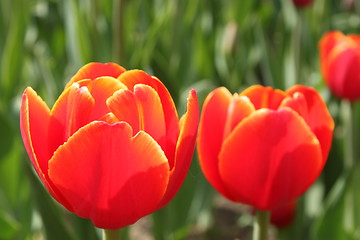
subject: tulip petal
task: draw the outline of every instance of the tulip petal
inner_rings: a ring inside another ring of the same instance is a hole
[[[349,38],[354,41],[354,42],[357,46],[358,48],[360,45],[360,36],[356,34],[349,34],[348,36],[347,34],[348,38]]]
[[[257,111],[246,118],[239,124],[224,142],[220,155],[220,174],[229,191],[235,196],[237,201],[249,204],[261,210],[270,210],[279,205],[293,200],[299,196],[314,182],[321,172],[322,168],[322,158],[320,144],[316,137],[306,123],[297,113],[288,108],[284,108],[276,111],[266,109],[262,109]]]
[[[138,100],[141,106],[140,117],[143,126],[143,130],[155,139],[158,143],[163,149],[165,152],[166,140],[165,142],[166,133],[166,129],[165,122],[164,113],[160,99],[156,91],[151,87],[147,85],[141,84],[137,84],[134,88],[134,93]]]
[[[24,144],[33,166],[40,179],[51,195],[69,209],[70,209],[67,203],[57,191],[52,184],[48,176],[48,162],[51,156],[48,151],[47,146],[48,124],[49,124],[50,110],[46,104],[36,93],[32,88],[28,87],[24,92],[20,112],[20,129]]]
[[[327,72],[328,67],[328,63],[331,62],[334,57],[337,57],[332,53],[331,53],[333,49],[338,42],[345,37],[341,32],[337,31],[332,31],[327,33],[322,37],[322,38],[319,44],[320,52],[320,59],[322,72],[326,81],[328,80],[328,70]],[[329,56],[332,55],[332,57]]]
[[[71,87],[67,88],[61,95],[56,102],[50,113],[48,143],[49,141],[49,153],[52,155],[55,150],[62,144],[75,132],[81,127],[85,125],[90,122],[90,117],[94,107],[94,100],[86,87],[80,87],[78,83],[74,83]]]
[[[198,101],[195,90],[191,90],[189,94],[187,106],[187,111],[182,117],[180,121],[180,133],[179,138],[177,144],[175,158],[175,165],[172,169],[167,190],[161,203],[159,207],[160,208],[166,205],[176,194],[180,188],[185,179],[187,173],[191,164],[195,146],[196,138],[196,134],[198,125],[199,117],[199,110]]]
[[[109,124],[113,124],[119,122],[119,120],[113,113],[109,113],[103,116],[103,117],[99,119],[99,121],[103,121]]]
[[[306,87],[301,85],[297,85],[287,90],[288,94],[294,97],[294,101],[301,101],[301,105],[305,105],[302,100],[298,97],[295,96],[300,93],[304,98],[306,102],[306,107],[301,111],[294,109],[296,111],[302,116],[307,123],[318,139],[321,145],[322,152],[323,158],[323,166],[325,165],[330,149],[332,141],[332,137],[334,128],[334,122],[327,108],[326,104],[318,92],[314,89],[310,87]]]
[[[129,90],[134,91],[134,86],[138,84],[144,84],[152,87],[159,95],[164,113],[165,122],[166,130],[166,147],[165,152],[169,162],[170,166],[173,166],[176,144],[179,134],[178,117],[174,102],[173,101],[170,94],[166,88],[161,81],[156,78],[151,76],[144,72],[139,70],[130,70],[120,75],[119,80],[127,86]]]
[[[250,100],[256,109],[266,108],[276,110],[279,106],[282,101],[286,96],[286,93],[280,90],[271,88],[272,87],[266,87],[259,85],[254,85],[244,90],[240,95],[241,96],[247,96]]]
[[[118,78],[122,73],[126,71],[124,68],[115,63],[103,63],[93,62],[87,64],[78,70],[78,71],[71,79],[67,84],[65,88],[69,87],[74,83],[84,79],[89,79],[93,80],[99,77],[107,76],[115,78]]]
[[[283,100],[279,108],[288,107],[292,109],[302,116],[303,117],[305,121],[309,119],[308,113],[308,109],[307,102],[304,95],[300,92],[294,92],[294,94],[287,97]]]
[[[97,120],[106,114],[110,112],[110,110],[106,104],[106,100],[114,94],[117,90],[122,89],[126,89],[128,88],[117,79],[112,77],[100,77],[89,82],[87,80],[85,85],[88,89],[95,101],[95,104],[93,108],[94,110],[91,115],[90,119],[91,121],[96,120]],[[81,86],[82,86],[82,81],[81,81],[77,83]]]
[[[25,147],[36,171],[40,177],[43,177],[43,173],[47,171],[47,162],[51,156],[49,156],[46,143],[48,131],[47,127],[49,122],[50,111],[48,107],[44,101],[40,98],[32,88],[28,87],[24,92],[20,112],[20,126],[21,132]]]
[[[211,92],[207,97],[204,102],[200,119],[197,143],[197,147],[200,165],[204,174],[209,182],[221,193],[232,200],[234,199],[226,189],[221,179],[219,171],[219,161],[218,157],[223,143],[223,137],[226,121],[228,110],[232,97],[231,93],[225,87],[220,87]]]
[[[97,227],[108,229],[117,229],[132,224],[142,217],[154,211],[162,198],[168,184],[169,168],[166,157],[158,144],[146,133],[141,131],[133,137],[131,128],[126,122],[120,122],[112,125],[102,122],[93,122],[80,129],[63,145],[57,150],[49,163],[49,176],[64,195],[73,208],[75,213],[81,217],[90,218]]]
[[[135,134],[141,130],[140,128],[139,107],[140,109],[139,104],[137,99],[134,93],[129,90],[123,89],[121,89],[116,92],[107,100],[107,104],[112,113],[116,116],[119,121],[124,121],[128,123],[132,128]]]
[[[358,70],[358,66],[360,66],[360,53],[358,49],[346,49],[341,52],[338,56],[328,63],[328,67],[327,71],[328,73],[328,84],[333,93],[337,96],[343,98],[353,101],[359,99],[360,85],[360,74]]]
[[[109,98],[108,105],[111,110],[118,119],[129,123],[133,127],[134,133],[143,130],[155,139],[164,151],[166,145],[165,132],[166,134],[164,115],[160,99],[157,93],[154,89],[147,85],[141,84],[137,84],[134,88],[134,92],[127,90],[121,90],[115,93],[113,97]]]
[[[250,101],[248,97],[244,96],[239,96],[235,94],[232,99],[228,109],[228,114],[224,131],[224,134],[223,139],[225,139],[232,131],[236,126],[239,123],[246,117],[255,111],[255,107],[254,106]]]

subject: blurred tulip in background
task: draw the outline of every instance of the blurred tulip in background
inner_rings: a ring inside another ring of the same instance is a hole
[[[326,83],[330,89],[332,93],[338,97],[346,99],[350,101],[354,101],[360,99],[360,71],[359,73],[360,65],[360,36],[355,34],[344,35],[344,34],[338,31],[331,31],[324,34],[319,44],[320,54],[321,70]]]

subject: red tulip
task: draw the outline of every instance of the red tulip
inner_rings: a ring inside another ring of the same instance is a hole
[[[352,101],[360,99],[360,75],[359,71],[360,65],[360,36],[352,34],[350,35],[344,35],[340,32],[336,31],[332,31],[325,34],[322,38],[319,45],[320,51],[320,58],[322,73],[326,82],[330,89],[336,96]]]
[[[190,165],[195,143],[199,110],[195,90],[190,91],[187,107],[188,111],[179,121],[173,101],[165,86],[157,79],[139,70],[128,71],[113,63],[90,63],[79,70],[67,85],[64,91],[50,110],[32,88],[28,87],[23,94],[20,116],[21,130],[23,141],[34,168],[50,194],[69,210],[81,217],[90,219],[98,228],[117,229],[132,224],[142,217],[160,209],[172,199],[182,184]]]
[[[298,85],[291,88],[285,92],[257,85],[247,89],[240,94],[231,95],[229,91],[223,87],[216,89],[208,95],[203,105],[198,134],[198,151],[201,168],[209,182],[221,193],[232,201],[248,204],[260,210],[270,210],[295,199],[307,190],[320,174],[326,162],[332,139],[334,123],[323,100],[313,88]]]
[[[311,4],[314,0],[292,0],[295,6],[299,8],[301,8]]]

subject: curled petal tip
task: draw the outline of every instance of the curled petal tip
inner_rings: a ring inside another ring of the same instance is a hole
[[[180,132],[178,140],[176,146],[175,159],[172,167],[168,186],[163,199],[158,207],[159,209],[166,205],[176,194],[180,188],[183,182],[190,167],[195,146],[196,138],[196,134],[198,125],[199,115],[199,109],[196,91],[193,89],[189,91],[187,107],[187,111],[181,119],[180,122]]]

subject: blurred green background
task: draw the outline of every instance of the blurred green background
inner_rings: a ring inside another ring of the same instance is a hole
[[[19,107],[23,90],[31,85],[50,107],[62,91],[67,81],[80,67],[89,62],[116,62],[128,69],[140,68],[161,79],[170,91],[181,115],[185,112],[186,97],[190,88],[196,89],[201,105],[207,93],[219,86],[225,86],[233,93],[254,84],[270,85],[276,88],[285,89],[297,83],[313,86],[322,94],[336,123],[333,145],[328,162],[321,177],[307,193],[299,199],[296,218],[291,226],[285,229],[271,228],[272,239],[360,239],[360,193],[359,174],[352,177],[344,169],[344,157],[347,153],[348,120],[355,122],[354,136],[360,135],[356,124],[360,111],[358,104],[353,104],[353,115],[349,113],[350,105],[332,97],[322,80],[319,64],[318,41],[327,30],[336,29],[349,33],[360,33],[360,3],[350,0],[315,0],[313,4],[301,10],[295,8],[290,0],[167,0],[142,1],[138,0],[115,0],[111,1],[87,0],[1,0],[0,5],[0,239],[76,239],[101,239],[101,232],[93,227],[89,221],[79,218],[63,209],[48,194],[36,176],[23,146],[19,130]],[[123,231],[123,239],[236,239],[249,239],[253,219],[242,206],[236,206],[219,197],[203,177],[195,154],[193,163],[183,187],[173,201],[163,209]],[[348,205],[349,200],[358,202]]]

